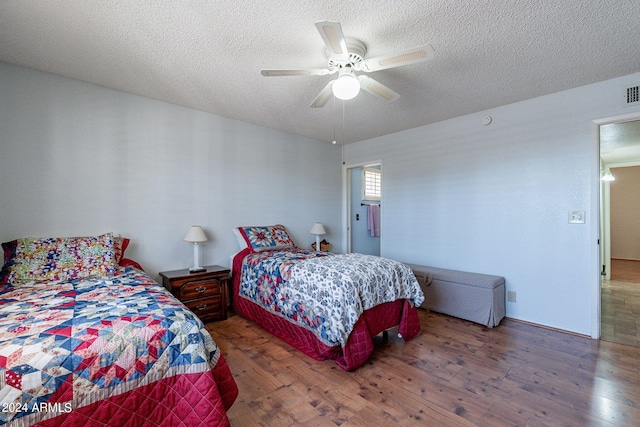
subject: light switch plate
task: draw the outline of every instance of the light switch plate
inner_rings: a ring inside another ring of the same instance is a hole
[[[570,211],[568,215],[568,217],[569,223],[574,224],[584,224],[585,222],[585,215],[586,215],[585,211]]]

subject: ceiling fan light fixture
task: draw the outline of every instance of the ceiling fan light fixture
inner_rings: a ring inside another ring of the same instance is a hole
[[[339,99],[344,100],[348,100],[352,99],[357,96],[360,90],[360,84],[357,78],[351,73],[342,73],[334,82],[332,86],[332,90],[334,95]]]
[[[354,38],[345,38],[340,23],[332,21],[319,21],[314,24],[324,42],[328,59],[327,68],[303,69],[262,69],[261,74],[268,77],[275,76],[290,76],[339,74],[336,79],[328,81],[322,90],[309,106],[313,108],[322,108],[333,94],[335,99],[348,100],[355,98],[359,93],[361,89],[371,94],[375,97],[389,101],[395,101],[400,95],[384,85],[365,75],[361,74],[356,76],[353,72],[366,73],[423,62],[433,59],[435,50],[429,45],[422,45],[400,52],[392,53],[372,58],[365,58],[367,47],[362,41]]]

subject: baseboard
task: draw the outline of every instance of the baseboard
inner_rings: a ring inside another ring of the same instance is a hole
[[[515,322],[535,327],[552,331],[567,334],[578,337],[591,339],[590,335],[569,331],[562,329],[548,326],[518,319],[505,316],[505,319]]]

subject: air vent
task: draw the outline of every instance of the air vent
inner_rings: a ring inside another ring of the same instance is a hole
[[[625,104],[628,105],[633,105],[640,104],[640,86],[633,86],[635,87],[630,87],[626,89],[626,100]]]

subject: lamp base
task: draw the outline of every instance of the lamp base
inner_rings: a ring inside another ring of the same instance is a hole
[[[206,270],[206,268],[200,267],[193,267],[188,269],[190,274],[193,273],[205,272]]]

